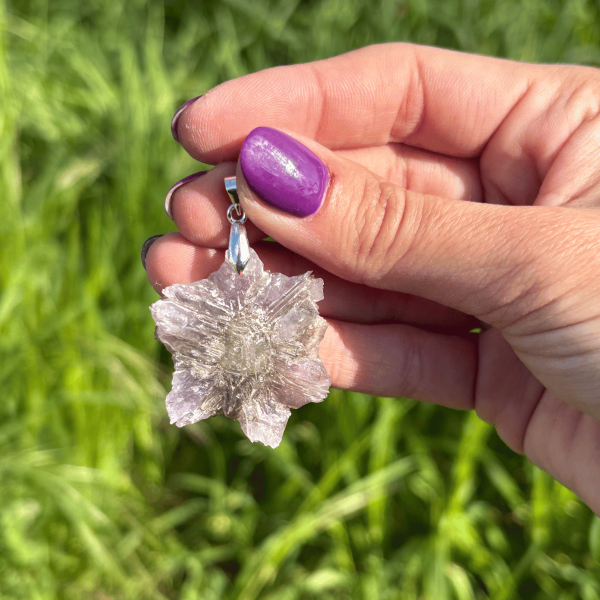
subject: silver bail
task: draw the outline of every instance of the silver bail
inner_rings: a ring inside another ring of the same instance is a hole
[[[237,184],[236,177],[235,176],[231,177],[228,177],[224,179],[225,188],[230,198],[238,216],[238,217],[242,217],[242,210],[240,206],[239,197],[237,191]]]
[[[239,198],[237,192],[236,177],[229,177],[224,180],[226,190],[232,201],[232,205],[227,209],[227,216],[228,220],[231,224],[231,229],[228,249],[226,252],[225,259],[236,272],[241,275],[250,258],[249,244],[244,224],[246,220],[246,216],[239,203]],[[240,218],[234,219],[233,214],[234,210]]]

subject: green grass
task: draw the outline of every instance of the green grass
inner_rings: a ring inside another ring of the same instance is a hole
[[[218,417],[180,430],[169,425],[163,403],[173,366],[155,340],[148,306],[155,298],[139,262],[139,247],[148,236],[174,229],[161,204],[169,184],[196,170],[193,162],[171,138],[168,124],[177,105],[226,79],[269,66],[318,59],[375,42],[405,40],[527,60],[600,64],[600,8],[592,0],[411,0],[208,0],[203,2],[120,0],[0,1],[0,597],[10,599],[352,600],[425,599],[600,599],[600,522],[574,495],[507,449],[489,426],[470,415],[407,400],[373,398],[334,390],[325,403],[296,410],[277,451],[246,441],[237,424]]]

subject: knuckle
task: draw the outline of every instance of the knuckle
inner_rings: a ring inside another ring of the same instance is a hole
[[[594,68],[590,74],[590,69],[586,67],[573,67],[572,78],[568,83],[563,84],[563,89],[560,89],[558,94],[554,101],[554,111],[563,110],[577,125],[595,118],[600,112],[600,77]]]
[[[374,178],[367,178],[362,191],[362,196],[354,217],[354,234],[355,246],[353,254],[356,262],[355,271],[360,280],[372,280],[384,276],[407,252],[411,242],[405,218],[407,214],[407,195],[405,190],[388,182],[378,181]]]

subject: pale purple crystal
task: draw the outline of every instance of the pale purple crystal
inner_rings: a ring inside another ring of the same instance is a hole
[[[326,321],[319,316],[316,303],[323,298],[323,280],[313,278],[311,273],[293,277],[266,271],[254,250],[250,249],[250,259],[242,274],[238,275],[227,262],[206,279],[190,284],[177,284],[163,289],[164,298],[150,306],[156,325],[156,336],[172,353],[175,366],[172,390],[166,398],[167,410],[172,422],[181,427],[220,413],[236,419],[249,439],[274,447],[279,445],[292,408],[297,408],[309,402],[319,402],[326,398],[331,381],[318,355],[318,348],[327,327]]]

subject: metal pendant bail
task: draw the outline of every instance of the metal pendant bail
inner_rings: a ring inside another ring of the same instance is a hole
[[[232,201],[232,205],[227,209],[227,218],[231,225],[231,229],[228,249],[224,258],[237,274],[241,275],[250,258],[249,245],[246,231],[244,225],[246,221],[246,215],[239,203],[239,197],[237,193],[237,185],[235,177],[229,177],[224,179],[225,188]],[[235,220],[233,216],[234,210],[240,218]]]
[[[232,177],[228,177],[224,179],[225,188],[232,202],[232,204],[235,208],[238,217],[242,217],[243,213],[243,209],[241,208],[239,200],[239,196],[237,192],[237,184],[236,177],[234,176]]]

